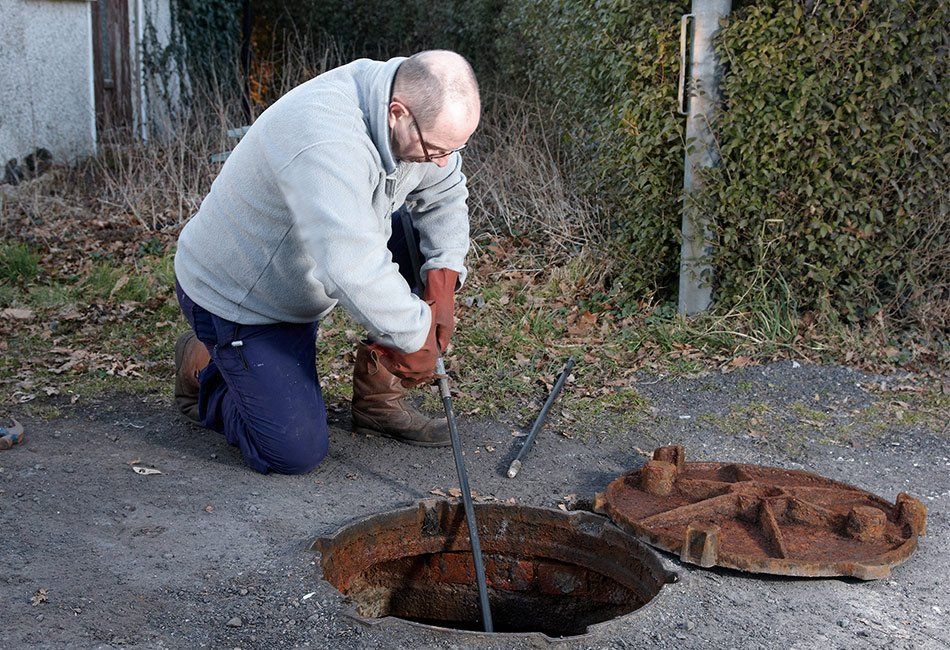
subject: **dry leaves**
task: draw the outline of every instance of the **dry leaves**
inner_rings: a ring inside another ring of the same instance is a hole
[[[451,497],[456,499],[461,498],[462,494],[461,490],[457,487],[453,487],[446,490],[441,488],[434,488],[428,491],[430,494],[445,498]],[[498,498],[493,495],[485,495],[479,494],[475,489],[470,490],[471,497],[474,501],[483,503],[490,502],[500,502]],[[504,502],[511,504],[515,503],[515,499],[510,499]]]
[[[31,605],[35,607],[40,604],[48,602],[48,590],[44,588],[40,588],[31,598]]]
[[[91,351],[87,349],[75,349],[56,347],[50,351],[59,357],[59,362],[55,366],[45,368],[53,374],[62,374],[68,372],[104,371],[106,375],[125,377],[133,376],[140,377],[141,373],[137,370],[143,366],[131,361],[123,360],[114,355]]]
[[[32,320],[34,316],[33,310],[25,308],[5,308],[0,314],[4,318],[10,318],[8,319],[27,321]]]
[[[568,317],[568,334],[573,337],[581,337],[586,335],[597,326],[598,316],[589,311],[586,311],[580,314],[575,314]]]
[[[129,283],[130,279],[128,275],[124,275],[118,279],[115,284],[112,288],[109,294],[109,299],[111,300],[117,292],[123,288]]]

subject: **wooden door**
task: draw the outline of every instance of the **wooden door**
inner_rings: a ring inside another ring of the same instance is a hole
[[[97,0],[92,3],[94,82],[97,128],[101,131],[117,128],[131,128],[133,124],[130,72],[129,21],[128,0]]]

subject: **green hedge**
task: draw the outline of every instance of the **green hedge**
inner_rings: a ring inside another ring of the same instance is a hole
[[[852,320],[864,320],[884,308],[897,315],[912,316],[932,301],[946,300],[950,239],[946,221],[948,145],[947,4],[939,0],[838,1],[818,3],[809,11],[800,3],[772,0],[741,9],[725,24],[716,49],[728,66],[723,88],[727,103],[715,126],[724,164],[708,176],[709,205],[718,226],[718,260],[721,300],[734,300],[748,292],[766,269],[771,280],[785,283],[802,309],[822,308]]]
[[[723,83],[726,110],[713,123],[724,164],[708,175],[704,200],[716,223],[717,300],[724,305],[744,304],[752,297],[783,301],[800,310],[818,309],[853,320],[864,320],[885,306],[890,314],[947,327],[949,235],[946,228],[948,144],[947,55],[948,6],[939,0],[827,1],[762,0],[735,4],[716,46],[727,67]],[[581,179],[589,193],[602,199],[616,216],[619,254],[624,262],[623,292],[632,296],[655,288],[660,296],[675,296],[683,161],[682,120],[676,113],[679,15],[687,11],[687,3],[658,3],[642,0],[584,2],[515,0],[507,5],[501,49],[507,74],[525,76],[558,108],[565,133],[578,157],[588,163]]]

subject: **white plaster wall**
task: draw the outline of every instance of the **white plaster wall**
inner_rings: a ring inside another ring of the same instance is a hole
[[[91,14],[89,4],[83,0],[0,0],[0,162],[23,157],[40,147],[50,150],[58,161],[69,161],[95,152],[95,108],[92,85]]]

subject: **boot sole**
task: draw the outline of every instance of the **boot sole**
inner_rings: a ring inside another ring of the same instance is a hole
[[[451,439],[439,442],[428,442],[411,440],[396,434],[388,433],[360,426],[355,426],[352,430],[356,433],[373,436],[390,438],[409,445],[421,447],[442,447],[451,446]]]

